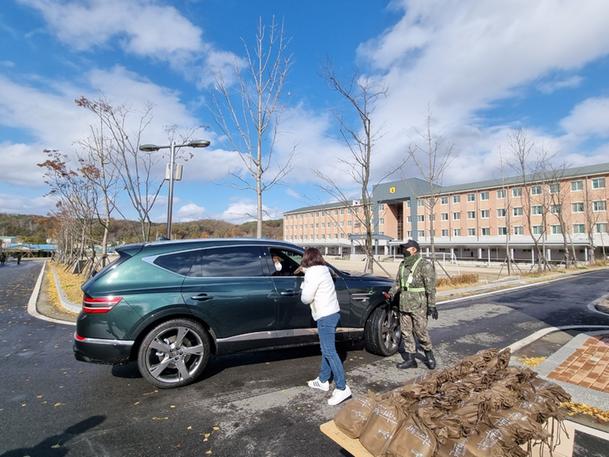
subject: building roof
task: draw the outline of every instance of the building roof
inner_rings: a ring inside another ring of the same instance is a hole
[[[325,204],[303,207],[292,210],[282,213],[285,215],[289,215],[299,213],[318,211],[322,210],[343,208],[347,206],[353,206],[353,200],[348,201],[336,202]]]
[[[450,186],[443,186],[438,190],[438,194],[443,194],[456,193],[466,191],[517,185],[522,183],[522,176],[513,176],[504,178],[466,183]],[[568,168],[559,173],[554,174],[562,179],[609,173],[609,163],[598,164],[578,167]],[[528,183],[532,183],[541,181],[548,180],[549,174],[536,173],[531,175],[527,179]],[[429,192],[420,193],[421,196],[429,195]]]

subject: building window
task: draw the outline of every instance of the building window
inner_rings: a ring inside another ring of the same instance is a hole
[[[593,201],[593,211],[597,212],[600,211],[606,211],[606,201],[602,200],[600,201]]]
[[[584,234],[585,232],[585,224],[573,224],[573,233],[576,234]]]
[[[441,204],[448,204],[448,197],[446,196],[442,196],[441,199]]]
[[[468,236],[475,236],[476,234],[476,229],[474,228],[468,228]]]
[[[522,196],[522,188],[514,188],[513,187],[512,192],[513,197],[518,197]]]
[[[549,185],[549,187],[550,193],[554,194],[559,193],[560,189],[560,184],[558,183],[553,183]]]
[[[531,187],[531,195],[541,195],[542,193],[542,188],[540,185],[536,185]]]
[[[350,220],[347,222],[348,226],[351,226],[352,225],[352,221]]]
[[[384,218],[380,218],[379,221],[380,224],[384,224]]]
[[[504,208],[500,208],[498,209],[497,210],[497,217],[505,217],[506,215],[506,209]]]
[[[449,217],[448,213],[441,213],[441,220],[446,221],[448,221]]]
[[[412,220],[411,216],[407,216],[407,222],[410,223],[412,222]]]
[[[552,234],[562,234],[561,226],[559,225],[553,225],[551,226],[552,232]]]
[[[461,213],[459,212],[453,212],[453,220],[459,220],[460,218]]]
[[[467,200],[468,202],[472,202],[476,200],[476,196],[475,193],[469,193],[467,196]]]
[[[475,211],[468,211],[467,214],[467,218],[470,219],[474,219],[476,218]]]
[[[407,237],[410,238],[412,237],[412,233],[411,231],[407,231]]]
[[[582,180],[578,180],[576,181],[572,181],[571,184],[571,191],[582,191],[583,189],[583,182]]]
[[[424,222],[425,220],[425,216],[423,215],[418,215],[417,217],[417,221],[420,222]]]
[[[605,186],[605,179],[604,177],[602,178],[596,178],[592,180],[592,187],[593,189],[604,188]]]
[[[326,237],[325,234],[322,234],[321,237],[323,239],[327,238]]]
[[[524,231],[523,226],[515,226],[514,229],[514,235],[523,235],[524,233]]]
[[[459,203],[460,201],[460,195],[454,195],[453,198],[453,203]]]
[[[607,233],[608,224],[606,223],[598,223],[596,224],[595,225],[595,231],[598,233]]]
[[[461,229],[453,229],[453,236],[461,236]]]
[[[572,212],[575,213],[580,213],[584,212],[584,203],[582,202],[574,202],[576,203],[572,203]]]
[[[417,206],[420,207],[424,206],[425,204],[425,200],[423,199],[418,199],[417,202]]]
[[[419,238],[423,238],[425,236],[424,231],[421,230],[417,232]]]
[[[485,210],[481,210],[481,218],[486,219],[488,219],[490,211],[487,209],[483,209]]]
[[[515,216],[519,216],[523,215],[523,208],[521,207],[514,207],[513,210],[513,215]]]
[[[542,215],[543,213],[543,209],[542,205],[533,205],[531,208],[531,214],[536,215]]]
[[[411,203],[410,200],[408,200],[406,201],[406,205],[409,209],[411,207]]]
[[[487,191],[485,191],[480,193],[480,200],[489,200],[489,192]]]
[[[505,198],[506,194],[506,190],[504,189],[500,189],[496,192],[498,200],[499,199],[501,199]]]
[[[534,225],[532,228],[533,234],[536,235],[540,235],[543,233],[541,225]]]
[[[498,227],[498,235],[507,235],[507,227]]]
[[[490,228],[481,228],[481,235],[484,236],[490,236]]]
[[[442,237],[448,237],[449,232],[448,229],[442,229],[442,232],[441,230]]]
[[[551,205],[550,208],[550,212],[553,214],[559,214],[561,210],[561,205],[559,204],[555,204],[557,205]]]

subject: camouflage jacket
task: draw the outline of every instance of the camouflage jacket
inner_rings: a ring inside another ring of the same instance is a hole
[[[405,265],[404,261],[401,262],[396,276],[396,280],[389,292],[392,298],[399,292],[399,307],[402,312],[417,312],[421,311],[426,312],[427,308],[431,308],[435,307],[436,301],[436,280],[435,271],[431,262],[421,258],[417,265],[413,267],[414,273]],[[412,278],[411,283],[407,285],[409,276],[412,272]]]

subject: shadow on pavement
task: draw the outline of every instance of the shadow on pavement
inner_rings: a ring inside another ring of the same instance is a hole
[[[33,447],[27,448],[21,448],[8,451],[0,455],[0,457],[21,457],[25,456],[36,457],[63,457],[69,452],[69,448],[63,445],[76,436],[81,434],[101,424],[105,420],[106,416],[92,416],[82,421],[69,427],[61,434],[51,436],[45,439]]]

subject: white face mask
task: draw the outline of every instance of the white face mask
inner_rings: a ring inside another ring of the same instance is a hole
[[[282,264],[279,262],[274,262],[274,264],[276,271],[281,271],[282,269]]]

